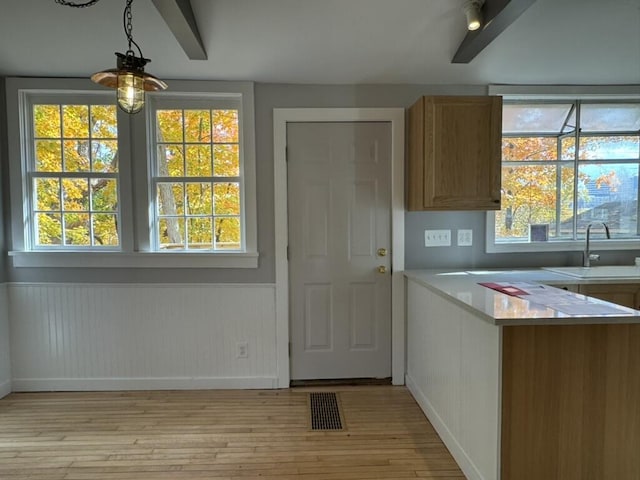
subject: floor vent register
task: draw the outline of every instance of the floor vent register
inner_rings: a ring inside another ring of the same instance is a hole
[[[328,431],[343,430],[343,424],[342,417],[338,400],[336,393],[330,392],[310,392],[309,398],[311,425],[311,430],[316,431]]]

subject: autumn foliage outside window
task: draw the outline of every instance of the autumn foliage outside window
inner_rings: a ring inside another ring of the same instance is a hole
[[[116,248],[120,245],[118,188],[118,130],[115,105],[59,104],[34,104],[31,109],[32,137],[29,176],[31,195],[32,234],[34,247],[103,248]]]
[[[155,198],[155,240],[157,250],[239,250],[243,249],[241,158],[239,120],[239,110],[230,108],[180,108],[176,109],[157,109],[154,114],[155,128],[155,161],[152,185]]]
[[[620,102],[559,101],[540,103],[505,103],[503,115],[502,166],[502,208],[495,216],[495,243],[527,242],[530,224],[549,224],[549,241],[575,240],[583,238],[587,224],[596,221],[607,222],[615,238],[630,238],[638,236],[638,182],[640,159],[640,103]]]

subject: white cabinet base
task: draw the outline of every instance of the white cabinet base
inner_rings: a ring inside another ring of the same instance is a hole
[[[436,294],[423,286],[408,279],[407,290],[408,368],[406,384],[467,477],[473,480],[495,480],[499,478],[500,346],[500,327],[485,322],[470,312]]]

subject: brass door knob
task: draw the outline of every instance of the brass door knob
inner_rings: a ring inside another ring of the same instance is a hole
[[[378,273],[383,274],[387,272],[387,270],[386,266],[381,265],[377,267]]]
[[[377,251],[377,255],[381,257],[383,257],[387,255],[387,250],[384,248],[379,248]]]

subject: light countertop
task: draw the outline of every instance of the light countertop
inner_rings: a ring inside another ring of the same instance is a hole
[[[557,288],[551,285],[589,284],[600,283],[621,283],[618,279],[605,281],[601,280],[579,279],[542,269],[515,270],[466,270],[452,271],[412,270],[403,272],[406,277],[482,318],[492,324],[505,326],[518,325],[555,324],[559,325],[576,324],[640,323],[640,312],[632,309]],[[505,285],[526,284],[536,286],[536,301],[526,300],[527,295],[517,296],[509,295],[479,284],[482,283],[493,283]],[[634,279],[621,279],[628,284]],[[636,279],[634,283],[640,283],[640,279]]]

